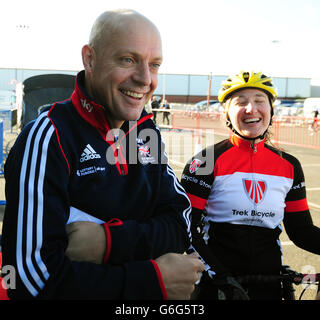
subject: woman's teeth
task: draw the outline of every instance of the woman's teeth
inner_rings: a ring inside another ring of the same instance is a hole
[[[245,119],[244,122],[247,123],[259,122],[261,120],[258,118],[253,118],[251,119]]]

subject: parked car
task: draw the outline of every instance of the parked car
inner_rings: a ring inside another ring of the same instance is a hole
[[[209,100],[209,107],[208,109],[208,102],[207,100],[203,100],[199,102],[198,102],[193,106],[189,109],[192,111],[201,112],[205,112],[210,110],[209,108],[213,105],[217,103],[219,101],[215,100]]]
[[[217,102],[215,103],[210,106],[209,107],[209,112],[224,112],[224,107],[219,103],[221,102]]]
[[[280,101],[279,99],[279,102],[275,103],[274,108],[274,114],[277,116],[301,116],[303,112],[303,102],[295,100],[284,100]]]

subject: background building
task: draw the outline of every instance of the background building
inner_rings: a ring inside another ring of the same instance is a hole
[[[206,99],[210,95],[211,99],[216,99],[221,82],[227,78],[227,75],[210,75],[180,74],[159,74],[159,84],[154,94],[161,96],[165,95],[170,102],[183,103],[194,103]],[[274,82],[278,90],[279,99],[289,99],[306,98],[314,96],[319,96],[320,92],[319,87],[311,87],[311,78],[296,78],[274,77]],[[0,91],[15,91],[16,84],[23,83],[29,78],[40,75],[55,74],[62,74],[75,76],[78,71],[58,70],[41,70],[0,68]]]

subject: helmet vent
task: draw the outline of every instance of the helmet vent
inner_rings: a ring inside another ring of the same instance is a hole
[[[243,77],[246,83],[247,82],[248,82],[249,77],[249,73],[248,72],[244,72],[246,73],[243,73]]]
[[[263,83],[264,85],[272,87],[272,83],[268,81]]]

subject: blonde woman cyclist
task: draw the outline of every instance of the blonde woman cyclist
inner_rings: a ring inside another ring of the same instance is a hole
[[[279,237],[282,221],[288,235],[296,246],[316,254],[320,254],[320,229],[313,224],[308,207],[303,170],[298,160],[290,154],[280,151],[269,144],[269,129],[272,122],[273,104],[277,95],[272,79],[260,73],[242,71],[223,82],[218,97],[225,109],[226,123],[232,132],[232,137],[207,148],[196,155],[186,164],[182,177],[182,184],[191,200],[192,208],[192,245],[208,266],[194,295],[198,299],[216,299],[221,292],[225,299],[232,298],[233,293],[238,292],[238,298],[248,295],[249,299],[282,299],[282,291],[280,283],[260,284],[245,284],[242,292],[229,276],[256,274],[274,275],[281,273],[282,259]],[[211,280],[228,279],[220,282],[223,286],[213,286]],[[212,165],[212,172],[207,172],[208,165]]]

